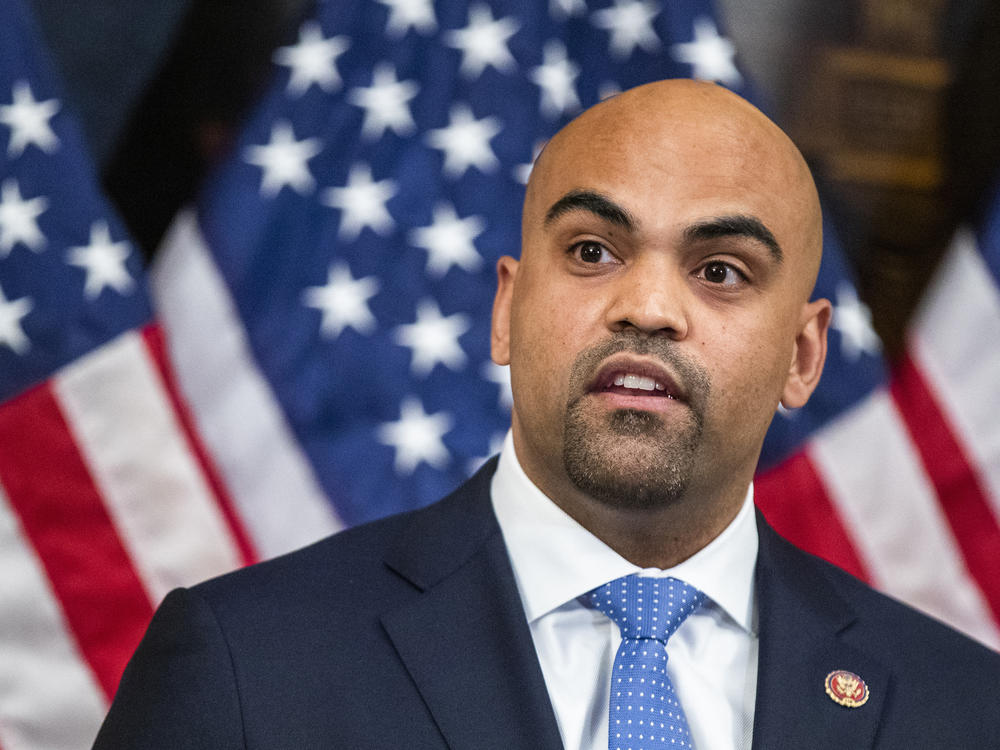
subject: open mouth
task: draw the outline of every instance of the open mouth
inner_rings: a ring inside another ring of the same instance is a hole
[[[605,393],[644,399],[657,398],[669,400],[686,400],[684,393],[671,374],[661,365],[654,362],[627,357],[614,359],[603,366],[589,388],[590,393]]]
[[[620,389],[624,392],[631,391],[643,391],[650,392],[650,395],[662,395],[672,399],[676,397],[666,390],[666,386],[652,378],[630,373],[617,375],[611,385],[605,388],[605,390]]]

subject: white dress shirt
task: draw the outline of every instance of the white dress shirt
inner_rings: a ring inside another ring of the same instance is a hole
[[[753,578],[759,540],[752,505],[752,485],[738,515],[718,537],[689,559],[667,570],[637,568],[599,540],[553,503],[528,479],[517,459],[509,432],[491,486],[492,503],[504,538],[545,681],[566,750],[605,750],[608,746],[608,720],[611,668],[621,638],[619,629],[608,617],[577,602],[577,597],[606,582],[631,573],[679,578],[703,591],[707,597],[703,605],[687,619],[668,641],[668,672],[687,716],[696,750],[745,749],[751,746],[757,667],[756,597]]]

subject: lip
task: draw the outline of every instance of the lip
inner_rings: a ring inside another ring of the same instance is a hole
[[[667,408],[687,401],[687,393],[670,370],[657,360],[631,355],[614,356],[602,365],[588,387],[588,393],[609,401],[620,408]],[[631,375],[650,379],[656,383],[655,389],[651,391],[615,386],[615,378]]]

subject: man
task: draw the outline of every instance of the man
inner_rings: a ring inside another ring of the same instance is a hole
[[[513,426],[501,455],[451,496],[429,508],[342,533],[299,552],[168,596],[133,659],[97,742],[97,748],[576,748],[691,746],[701,748],[856,748],[989,747],[1000,737],[1000,656],[868,589],[845,574],[791,547],[753,513],[751,480],[764,435],[779,402],[792,409],[805,404],[821,374],[831,305],[809,300],[821,253],[820,211],[813,183],[800,154],[780,130],[744,100],[714,85],[669,80],[633,89],[587,111],[551,140],[534,168],[525,199],[521,260],[500,259],[492,332],[493,358],[512,367]],[[637,632],[662,615],[672,633]]]

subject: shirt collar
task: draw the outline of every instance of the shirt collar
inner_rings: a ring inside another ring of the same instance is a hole
[[[642,569],[626,560],[584,528],[542,493],[525,474],[516,456],[511,435],[508,431],[491,486],[491,500],[504,538],[528,621],[532,622],[603,583],[634,572],[657,576],[669,575],[683,580],[701,590],[732,620],[748,633],[753,631],[754,586],[753,579],[758,547],[758,536],[753,510],[753,486],[749,487],[742,506],[736,517],[716,538],[690,558],[668,570]]]

